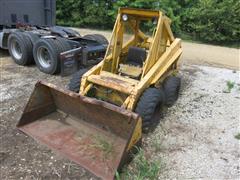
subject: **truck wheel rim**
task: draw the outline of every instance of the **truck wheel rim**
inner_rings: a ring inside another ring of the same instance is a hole
[[[20,60],[22,57],[22,51],[20,46],[18,42],[14,39],[11,44],[11,48],[12,54],[13,55],[15,59]]]
[[[37,57],[38,61],[43,68],[49,68],[51,66],[52,62],[50,55],[50,54],[47,48],[43,47],[39,47],[37,51]]]

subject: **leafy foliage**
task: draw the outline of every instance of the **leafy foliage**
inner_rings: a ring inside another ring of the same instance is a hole
[[[150,9],[161,10],[172,19],[172,26],[173,32],[179,36],[186,35],[195,40],[199,40],[207,42],[220,44],[227,43],[240,43],[240,30],[239,26],[240,22],[240,1],[236,0],[158,0],[90,0],[86,1],[82,0],[57,0],[57,23],[60,25],[106,29],[112,29],[119,6],[120,7],[128,7]]]
[[[217,43],[229,41],[231,42],[235,42],[239,41],[240,35],[240,30],[239,26],[240,20],[240,1],[234,0],[199,0],[195,6],[186,9],[186,10],[182,15],[182,22],[185,26],[182,26],[182,31],[188,32],[193,34],[196,40],[198,39],[209,42],[217,42]]]

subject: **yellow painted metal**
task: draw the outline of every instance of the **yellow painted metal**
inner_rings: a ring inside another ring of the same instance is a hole
[[[180,39],[175,39],[175,40],[165,53],[161,56],[157,62],[146,75],[144,78],[142,78],[138,85],[135,87],[133,93],[134,97],[130,99],[130,103],[128,105],[128,109],[133,110],[138,99],[145,89],[149,87],[150,85],[154,84],[166,73],[173,69],[170,69],[173,64],[176,63],[181,54],[182,54],[181,43]]]
[[[135,85],[139,83],[139,81],[135,79],[134,79],[124,76],[113,74],[106,71],[101,71],[100,75],[108,77],[112,77],[120,80],[125,81],[133,85]]]
[[[114,90],[109,90],[109,88],[107,88],[100,86],[95,86],[94,88],[96,92],[96,94],[95,95],[100,99],[107,102],[120,106],[122,105],[124,101],[127,97],[128,96],[127,94],[119,93],[118,91]]]
[[[159,38],[153,38],[153,41],[151,45],[150,50],[148,54],[148,56],[145,62],[145,67],[144,65],[143,70],[142,77],[144,77],[144,76],[152,66],[153,66],[157,59],[157,55],[161,52],[163,51],[160,51],[160,44],[162,40],[163,24],[163,16],[161,12],[160,14],[159,20],[158,22],[156,31],[154,36]]]
[[[127,149],[128,151],[133,147],[134,147],[135,144],[136,146],[137,141],[138,143],[142,136],[142,121],[138,121],[137,125],[136,126],[132,136],[130,140],[130,142]]]
[[[109,73],[107,72],[102,71],[100,75],[89,75],[87,79],[90,82],[105,87],[116,90],[120,92],[122,92],[126,94],[131,94],[131,93],[133,89],[139,81],[118,75]]]
[[[130,65],[124,64],[119,64],[119,70],[118,70],[120,74],[126,75],[130,77],[136,78],[140,76],[142,72],[142,68],[141,68],[137,66]]]
[[[177,69],[178,65],[178,59],[182,53],[181,40],[175,38],[170,28],[171,20],[160,11],[144,10],[140,9],[120,8],[118,14],[112,34],[112,35],[104,60],[86,73],[84,75],[81,82],[80,94],[85,95],[91,88],[95,88],[95,97],[118,105],[129,110],[134,111],[137,102],[142,93],[150,86],[153,85],[157,86],[169,75]],[[146,60],[144,62],[142,67],[126,68],[128,65],[124,64],[127,56],[129,47],[133,46],[143,48],[148,52]],[[155,30],[151,36],[142,32],[141,25],[145,21],[152,22],[152,20],[157,20]],[[134,144],[142,137],[142,124],[138,123],[132,136],[128,149],[131,149]],[[141,74],[138,79],[132,79],[134,74],[137,74],[137,72]],[[122,20],[123,15],[127,15],[128,19],[127,21]],[[109,90],[110,90],[111,94],[103,92]],[[130,35],[129,32],[133,32]]]
[[[111,77],[108,77],[100,75],[90,75],[87,80],[92,83],[95,84],[108,88],[116,90],[125,94],[131,94],[131,93],[133,90],[135,85],[130,83],[126,81]]]
[[[142,9],[126,8],[120,8],[119,10],[119,14],[126,14],[138,16],[142,17],[146,17],[150,18],[155,17],[159,17],[159,11],[155,10],[148,10]]]

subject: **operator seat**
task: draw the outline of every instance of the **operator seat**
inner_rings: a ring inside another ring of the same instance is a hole
[[[126,63],[127,64],[136,66],[140,66],[142,67],[144,61],[146,60],[147,54],[146,50],[142,48],[136,47],[132,47],[134,46],[130,47],[129,48],[127,56]]]
[[[146,60],[147,54],[146,50],[142,48],[136,47],[129,47],[128,53],[127,56],[125,63],[126,64],[120,64],[119,66],[119,70],[118,72],[122,75],[130,77],[134,79],[139,79],[142,73],[142,69],[144,61]]]

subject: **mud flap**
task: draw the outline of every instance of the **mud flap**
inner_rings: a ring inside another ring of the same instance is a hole
[[[60,56],[60,60],[61,64],[60,62],[61,68],[61,76],[67,76],[72,74],[76,72],[80,67],[79,61],[78,59],[78,55],[82,52],[82,48],[81,47],[79,48],[74,49],[61,53]]]
[[[124,109],[96,99],[85,97],[69,91],[58,88],[54,85],[42,82],[38,82],[28,102],[17,126],[22,131],[41,143],[44,144],[75,162],[102,179],[114,179],[115,174],[126,159],[128,151],[129,144],[135,128],[137,124],[141,120],[138,115]]]

